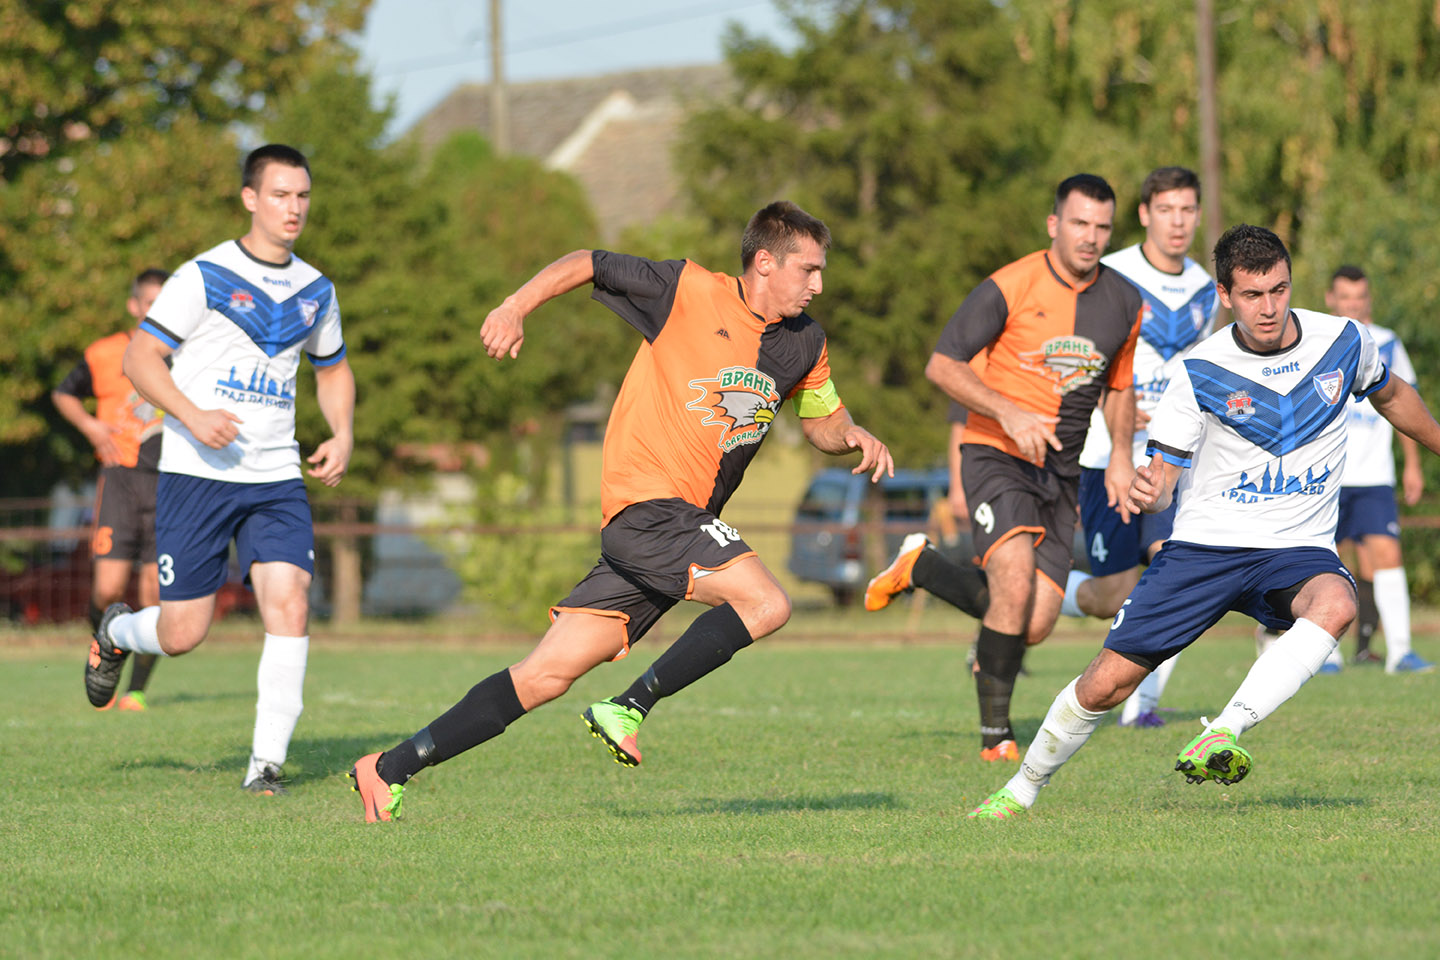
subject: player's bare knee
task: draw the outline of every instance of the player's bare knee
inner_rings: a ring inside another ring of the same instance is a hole
[[[776,631],[786,623],[791,615],[792,605],[787,593],[778,586],[757,593],[740,604],[731,603],[754,639],[758,639]]]

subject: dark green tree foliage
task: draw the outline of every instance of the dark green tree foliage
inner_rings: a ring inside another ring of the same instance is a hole
[[[122,308],[130,279],[144,265],[172,268],[227,234],[238,236],[245,228],[237,198],[239,158],[234,125],[255,120],[290,86],[341,47],[341,34],[362,24],[364,0],[239,0],[233,3],[29,2],[0,5],[0,197],[0,321],[0,445],[4,445],[0,495],[44,492],[57,477],[86,470],[94,463],[87,445],[53,412],[47,396],[91,340],[130,323]]]

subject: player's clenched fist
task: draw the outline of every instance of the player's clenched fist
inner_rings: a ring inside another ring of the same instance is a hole
[[[238,427],[243,421],[228,410],[200,410],[186,426],[194,437],[205,445],[214,449],[220,449],[230,444],[238,435]]]

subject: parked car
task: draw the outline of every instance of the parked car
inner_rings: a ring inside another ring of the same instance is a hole
[[[839,604],[849,604],[866,584],[874,569],[888,561],[907,534],[927,528],[933,505],[948,494],[947,470],[897,470],[894,477],[882,477],[878,484],[871,484],[869,474],[855,475],[843,468],[830,468],[816,472],[797,511],[788,568],[799,579],[827,584]]]
[[[947,469],[897,470],[894,478],[882,477],[878,484],[870,484],[870,474],[854,475],[844,468],[828,468],[816,472],[796,512],[788,568],[798,579],[828,585],[837,603],[844,606],[854,601],[874,574],[892,559],[907,534],[928,529],[934,505],[948,496],[949,476]],[[962,525],[955,542],[936,546],[954,562],[966,562],[975,556],[969,525]],[[1072,550],[1076,569],[1089,570],[1083,533],[1077,524]]]

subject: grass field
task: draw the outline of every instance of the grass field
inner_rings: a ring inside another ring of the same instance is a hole
[[[1254,653],[1247,629],[1228,621],[1184,655],[1166,698],[1172,724],[1156,732],[1103,727],[1022,820],[971,822],[962,815],[1010,775],[977,759],[976,702],[962,663],[969,622],[927,610],[918,625],[931,638],[954,626],[955,642],[899,642],[912,613],[877,615],[800,614],[784,632],[658,708],[642,733],[646,764],[632,771],[614,764],[577,718],[586,703],[619,690],[658,652],[659,642],[586,677],[563,699],[522,720],[504,736],[414,780],[402,823],[366,826],[344,775],[356,757],[404,738],[526,647],[515,643],[462,644],[402,626],[372,627],[364,638],[316,634],[287,798],[254,798],[238,790],[252,723],[257,646],[242,625],[183,660],[160,664],[147,715],[92,712],[81,693],[82,643],[59,646],[33,634],[0,634],[5,691],[3,862],[0,957],[1008,957],[1440,957],[1439,676],[1390,677],[1368,668],[1317,679],[1245,740],[1257,763],[1243,784],[1189,786],[1171,768],[1176,751],[1239,682]],[[1031,654],[1014,713],[1027,741],[1056,691],[1089,662],[1103,634],[1098,626],[1055,638]],[[1440,646],[1426,633],[1416,647],[1433,660]]]

